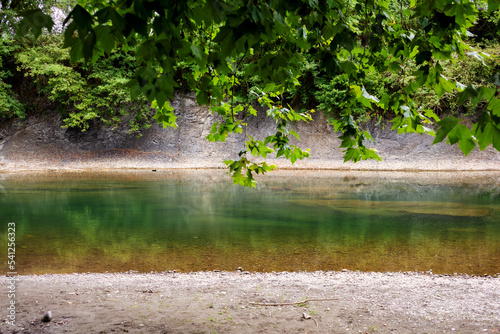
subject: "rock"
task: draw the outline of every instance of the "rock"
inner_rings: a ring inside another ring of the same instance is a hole
[[[52,314],[50,310],[46,312],[41,319],[42,322],[50,322],[52,319]]]
[[[221,161],[228,158],[227,152],[238,152],[247,139],[247,135],[237,134],[229,137],[226,143],[210,143],[205,138],[214,122],[220,122],[222,117],[213,115],[207,108],[198,106],[194,94],[182,95],[178,94],[171,104],[179,118],[178,129],[165,129],[154,121],[150,128],[141,130],[142,137],[129,133],[129,122],[131,115],[123,116],[119,125],[107,125],[97,122],[84,133],[76,128],[62,128],[63,123],[61,113],[54,109],[31,115],[22,121],[9,121],[0,125],[0,162],[14,163],[21,161],[31,162],[34,157],[47,161],[62,155],[73,161],[70,166],[87,166],[87,158],[95,154],[109,156],[114,166],[124,166],[120,161],[134,160],[138,163],[147,160],[147,166],[151,166],[153,173],[170,162],[191,161],[195,163],[201,159],[206,165],[219,166]],[[355,169],[409,169],[436,170],[434,169],[463,170],[498,168],[500,160],[500,152],[493,150],[480,151],[476,148],[466,159],[458,148],[444,143],[432,144],[434,138],[414,133],[397,135],[387,123],[378,126],[376,120],[365,125],[374,139],[373,148],[377,149],[384,160],[380,162],[360,161],[352,167],[347,167],[343,162],[343,153],[338,148],[341,142],[335,134],[334,127],[328,124],[326,115],[320,112],[312,114],[314,122],[298,122],[296,131],[301,135],[301,146],[310,148],[313,154],[306,164],[310,166],[327,164],[332,167]],[[248,135],[257,138],[266,138],[276,125],[274,120],[269,118],[263,109],[255,116],[248,115]],[[297,144],[296,138],[291,142]]]

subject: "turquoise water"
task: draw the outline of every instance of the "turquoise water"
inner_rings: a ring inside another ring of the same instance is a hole
[[[430,183],[404,177],[399,179],[328,175],[316,178],[311,172],[301,176],[287,175],[262,179],[257,190],[232,185],[228,177],[216,171],[183,173],[160,172],[156,173],[65,175],[34,177],[9,177],[0,182],[0,222],[5,226],[0,233],[4,250],[8,222],[16,222],[16,257],[17,271],[22,274],[63,273],[76,272],[159,271],[234,270],[239,267],[252,271],[338,270],[343,269],[370,271],[425,271],[432,269],[434,273],[494,274],[500,271],[500,197],[498,189],[488,181],[484,184],[461,182]]]

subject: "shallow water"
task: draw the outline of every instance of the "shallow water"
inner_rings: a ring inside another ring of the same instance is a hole
[[[500,271],[500,194],[495,179],[479,182],[465,178],[443,182],[426,179],[410,174],[392,178],[390,174],[376,175],[329,173],[284,173],[260,180],[258,189],[248,189],[232,185],[228,177],[219,171],[177,172],[160,171],[156,173],[59,174],[54,176],[6,177],[0,181],[0,221],[5,228],[0,232],[2,249],[6,249],[7,222],[16,222],[16,270],[21,274],[63,273],[76,272],[161,271],[234,270],[239,267],[252,271],[303,271],[348,269],[366,271],[431,271],[438,273],[494,274]]]

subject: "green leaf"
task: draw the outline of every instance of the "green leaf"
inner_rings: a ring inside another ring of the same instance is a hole
[[[162,125],[164,129],[168,127],[170,127],[177,128],[177,124],[176,121],[177,117],[174,113],[174,109],[172,108],[168,102],[164,103],[161,108],[158,108],[158,104],[156,100],[154,100],[151,106],[156,109],[156,114],[152,117],[157,120],[158,123],[162,124]]]
[[[494,100],[493,98],[487,107],[487,109],[492,111],[492,114],[498,117],[500,117],[500,98],[495,98]]]
[[[472,102],[473,106],[478,104],[484,100],[489,101],[492,99],[496,92],[496,89],[484,86],[482,86],[478,89],[477,94],[477,96],[473,98],[471,102]]]
[[[232,54],[233,51],[235,47],[235,41],[234,37],[233,30],[228,27],[224,26],[220,30],[216,37],[214,38],[214,42],[218,44],[220,47],[221,51],[221,55],[224,59]]]
[[[251,105],[249,105],[248,108],[249,113],[254,116],[257,116],[257,112],[255,108]]]
[[[76,39],[74,43],[71,48],[70,55],[70,61],[73,63],[77,62],[79,60],[84,57],[83,52],[83,44],[81,39]]]
[[[471,131],[467,127],[463,125],[458,123],[448,132],[448,139],[449,143],[453,145],[454,144],[463,139],[466,139],[471,138]]]
[[[348,161],[351,161],[355,162],[359,161],[359,153],[357,149],[353,148],[347,148],[345,151],[344,159],[344,163]]]
[[[124,18],[127,25],[131,27],[139,34],[143,36],[148,36],[147,27],[147,21],[134,14],[130,13],[127,13]]]
[[[346,74],[350,75],[357,72],[357,68],[355,64],[353,62],[349,61],[343,61],[345,62],[340,62],[339,66]]]
[[[437,132],[436,135],[435,139],[432,144],[435,144],[441,142],[445,139],[449,132],[459,124],[461,120],[457,118],[453,117],[447,117],[438,122],[438,124],[440,127]]]
[[[191,50],[193,54],[196,58],[201,59],[203,55],[204,54],[203,49],[200,45],[193,45],[195,44],[191,45]]]
[[[459,147],[466,157],[475,147],[475,142],[471,139],[473,138],[463,138],[465,139],[461,139],[459,143]]]
[[[447,78],[442,75],[439,78],[439,82],[444,91],[448,92],[452,92],[452,90],[456,88],[456,85],[451,81]]]
[[[416,59],[416,64],[418,65],[422,64],[431,60],[432,56],[432,52],[428,51],[423,51],[418,53],[415,59]]]
[[[363,92],[360,86],[356,85],[351,85],[350,88],[351,90],[354,94],[354,96],[359,97],[361,97],[363,94]]]
[[[497,0],[488,0],[488,12],[490,12],[490,13],[498,9],[499,7],[499,1]]]
[[[430,118],[437,122],[441,121],[440,120],[438,116],[431,110],[426,110],[425,112],[425,116]]]
[[[80,30],[85,30],[91,27],[93,21],[92,16],[88,13],[89,12],[79,5],[76,5],[72,11],[68,16],[64,22],[64,25],[70,17],[71,18],[74,19],[73,20],[77,25]]]
[[[466,19],[464,13],[464,8],[462,4],[456,4],[455,17],[455,22],[462,26],[464,26],[466,23]]]
[[[98,19],[99,22],[103,24],[108,23],[106,22],[111,21],[114,27],[119,31],[120,31],[124,30],[125,26],[125,21],[124,19],[114,8],[110,7],[106,7],[96,12],[95,15]]]
[[[401,70],[401,66],[399,62],[395,61],[394,61],[389,64],[389,68],[393,71],[396,72]]]
[[[494,133],[493,135],[492,142],[492,146],[498,151],[500,151],[500,129],[497,127],[493,125],[492,125]]]
[[[96,37],[94,33],[90,33],[85,39],[83,42],[83,46],[82,51],[85,60],[89,60],[92,59],[93,55],[94,47],[96,43]]]
[[[484,126],[482,130],[477,129],[475,135],[477,139],[479,146],[480,150],[483,150],[491,144],[492,144],[495,149],[500,151],[500,129],[496,125],[489,121]]]
[[[291,130],[288,132],[293,135],[296,139],[300,141],[300,137],[299,136],[295,131]]]
[[[35,38],[38,38],[41,34],[43,28],[47,28],[51,32],[54,23],[50,15],[45,14],[39,9],[25,11],[20,14],[23,18],[19,23],[16,33],[19,36],[25,36],[31,31]]]
[[[112,31],[112,27],[103,27],[103,29],[97,30],[96,29],[97,40],[104,52],[108,54],[114,49],[115,45],[115,38]]]
[[[459,105],[462,104],[468,99],[476,96],[477,94],[475,87],[473,85],[469,85],[460,93],[457,95],[459,96],[458,103]]]

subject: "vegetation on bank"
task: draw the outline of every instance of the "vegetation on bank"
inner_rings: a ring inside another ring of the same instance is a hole
[[[0,116],[1,121],[16,117],[22,119],[29,113],[44,112],[48,102],[53,102],[51,108],[57,108],[64,116],[64,125],[86,130],[91,120],[99,120],[106,124],[119,122],[121,115],[132,113],[134,117],[130,122],[130,130],[134,132],[151,124],[150,109],[144,96],[132,102],[127,85],[138,67],[134,51],[113,50],[110,54],[102,56],[95,62],[87,63],[83,61],[71,62],[69,49],[63,47],[63,36],[55,34],[45,34],[35,40],[30,38],[20,39],[5,38],[0,39]],[[339,106],[350,89],[347,75],[342,75],[332,78],[320,68],[318,62],[311,60],[304,64],[304,70],[299,79],[300,85],[295,89],[287,93],[286,102],[301,111],[316,109],[330,116],[334,116],[339,113]],[[494,75],[500,72],[500,32],[491,33],[491,26],[496,23],[491,19],[487,24],[489,33],[483,35],[481,30],[469,42],[474,50],[463,59],[447,63],[444,67],[443,75],[466,85],[483,86],[495,88]],[[416,98],[417,103],[424,109],[431,109],[439,116],[447,114],[480,115],[486,104],[472,106],[470,102],[459,104],[457,91],[440,95],[435,91],[421,88]],[[415,69],[410,66],[404,73],[380,72],[371,73],[362,81],[366,91],[375,94],[395,92],[412,80],[412,73]],[[395,115],[391,110],[380,108],[371,109],[359,105],[351,110],[361,122],[376,118],[392,119]],[[251,83],[251,89],[263,89],[256,78]],[[177,81],[179,91],[187,92],[182,88],[184,80],[180,76]],[[244,97],[237,89],[236,93],[239,99]]]
[[[145,99],[131,100],[129,91],[126,86],[136,69],[136,61],[132,52],[113,52],[94,63],[86,63],[82,61],[74,63],[70,62],[69,50],[63,47],[62,35],[45,35],[36,40],[29,39],[17,40],[3,40],[0,46],[3,62],[3,82],[6,87],[4,91],[6,97],[0,106],[0,113],[4,119],[15,117],[24,118],[27,113],[44,113],[47,108],[60,110],[65,126],[79,128],[84,131],[88,128],[90,122],[98,120],[106,124],[117,124],[121,115],[132,113],[129,126],[130,131],[137,131],[141,128],[150,126],[151,111]]]
[[[15,2],[2,0],[3,18],[0,14],[0,120],[22,117],[56,107],[63,114],[65,126],[87,129],[90,123],[116,124],[122,115],[130,113],[130,131],[138,133],[154,121],[174,127],[176,116],[168,103],[176,91],[195,92],[198,103],[205,104],[222,117],[223,121],[216,123],[207,139],[222,142],[229,134],[242,132],[247,114],[255,114],[257,104],[267,110],[266,115],[276,120],[276,133],[261,140],[250,137],[238,160],[226,162],[238,184],[254,185],[252,173],[266,172],[273,167],[251,162],[250,155],[265,157],[272,152],[293,161],[307,157],[309,153],[290,143],[289,136],[299,136],[290,127],[293,122],[310,120],[315,109],[324,112],[340,134],[346,160],[380,159],[376,153],[364,145],[371,138],[362,123],[371,119],[390,119],[398,132],[428,133],[436,136],[435,142],[445,140],[460,147],[466,155],[477,145],[481,150],[490,145],[500,151],[500,15],[496,1],[375,1],[348,0],[335,2],[295,1],[248,2],[235,0],[170,2],[129,0],[116,2],[81,1],[75,7],[71,0],[57,2],[41,1]],[[46,13],[57,7],[69,13],[65,28],[55,28]],[[470,117],[473,126],[461,122],[464,117]],[[50,34],[42,28],[53,28]],[[32,38],[27,31],[40,38]]]

